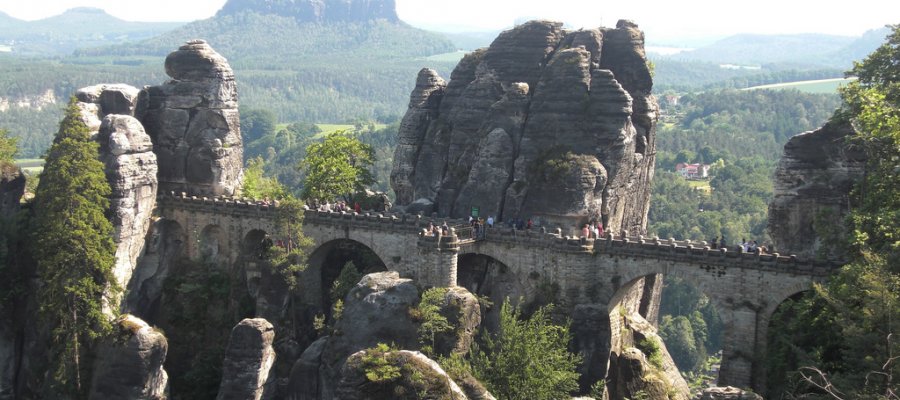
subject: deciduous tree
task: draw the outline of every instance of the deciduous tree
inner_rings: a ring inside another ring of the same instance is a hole
[[[305,200],[314,199],[325,201],[330,201],[343,197],[346,201],[353,192],[361,190],[375,182],[374,178],[369,169],[373,164],[375,160],[373,148],[369,145],[362,143],[358,138],[342,131],[327,134],[322,142],[313,143],[308,146],[306,158],[301,161],[299,165],[306,173],[306,179],[301,197]]]

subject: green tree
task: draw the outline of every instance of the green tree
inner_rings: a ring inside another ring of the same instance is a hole
[[[325,201],[330,201],[342,197],[347,201],[352,193],[361,190],[375,182],[369,169],[375,161],[373,146],[362,143],[358,138],[343,131],[327,134],[323,141],[310,144],[307,148],[305,158],[299,164],[300,169],[305,171],[306,179],[301,197],[305,200],[314,199]]]
[[[242,192],[243,196],[255,199],[271,199],[273,200],[285,198],[288,194],[287,190],[275,177],[266,177],[264,169],[265,162],[260,156],[247,161],[247,166],[244,170],[244,178]]]
[[[104,296],[118,288],[112,273],[115,247],[111,237],[113,229],[105,214],[109,207],[108,196],[111,190],[104,174],[104,166],[98,159],[98,144],[91,140],[88,127],[81,120],[74,98],[70,102],[53,144],[48,152],[45,168],[35,199],[32,229],[33,254],[37,263],[37,270],[42,282],[38,292],[41,314],[54,326],[53,341],[60,353],[55,359],[54,383],[59,390],[80,396],[84,394],[81,372],[89,368],[81,361],[92,341],[111,331],[110,316],[103,312]]]
[[[276,118],[273,112],[266,109],[260,109],[250,108],[252,109],[241,110],[240,120],[241,126],[241,132],[244,139],[245,143],[249,143],[265,136],[275,133],[276,127]]]
[[[841,91],[845,105],[833,118],[852,123],[856,133],[849,144],[862,148],[867,156],[866,174],[853,192],[847,241],[853,251],[850,262],[824,286],[817,286],[814,298],[800,303],[801,308],[791,303],[791,312],[811,321],[829,321],[829,329],[818,332],[814,342],[803,346],[791,343],[798,350],[788,353],[777,347],[779,358],[770,363],[770,376],[777,366],[799,367],[799,392],[827,392],[834,397],[886,399],[896,398],[900,390],[900,383],[897,379],[900,342],[894,337],[900,330],[900,212],[900,60],[900,25],[894,25],[886,42],[862,62],[857,62],[849,73],[860,78]],[[839,349],[837,359],[822,350],[827,346]],[[831,384],[844,394],[823,389]],[[826,307],[810,308],[823,302]]]
[[[307,251],[312,245],[312,240],[303,234],[302,227],[304,208],[303,202],[289,196],[280,201],[276,211],[275,221],[277,230],[276,237],[281,242],[282,246],[270,246],[268,250],[268,257],[277,272],[292,291],[297,287],[297,274],[306,269]]]
[[[17,144],[18,139],[9,135],[8,131],[4,129],[0,129],[0,167],[5,163],[12,163],[18,151]]]
[[[485,334],[482,338],[482,345],[475,347],[472,352],[471,363],[474,375],[489,388],[491,392],[501,398],[510,400],[527,399],[534,399],[538,400],[568,398],[572,392],[578,389],[576,366],[580,363],[580,357],[567,351],[570,338],[568,325],[554,325],[549,318],[552,306],[540,307],[529,319],[523,319],[520,308],[512,306],[507,298],[501,307],[499,331],[494,334]]]

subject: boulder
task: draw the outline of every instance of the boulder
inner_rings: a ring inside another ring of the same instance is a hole
[[[740,388],[730,387],[713,387],[704,389],[700,396],[700,400],[763,400],[763,397],[752,392],[741,390]]]
[[[222,372],[222,379],[217,400],[239,400],[271,398],[274,393],[269,374],[271,368],[275,360],[275,352],[272,346],[275,335],[275,329],[266,319],[243,319],[232,331],[225,354]]]
[[[795,254],[802,258],[824,257],[838,260],[844,256],[836,246],[829,245],[827,231],[838,232],[844,218],[849,211],[849,200],[851,189],[863,179],[866,160],[864,152],[848,143],[848,138],[855,134],[853,129],[848,123],[830,122],[819,129],[794,136],[784,145],[784,152],[775,173],[773,199],[769,205],[768,228],[774,244],[774,251],[783,254]]]
[[[79,89],[74,95],[80,103],[93,104],[97,106],[97,114],[100,119],[108,115],[114,114],[134,116],[135,106],[140,90],[129,85],[123,84],[100,84]]]
[[[664,377],[660,376],[654,367],[649,364],[645,355],[636,348],[628,348],[612,360],[610,367],[616,371],[611,382],[610,397],[614,399],[631,399],[642,393],[649,399],[670,399],[669,392],[669,386]],[[688,400],[688,397],[681,397]]]
[[[192,40],[166,58],[165,66],[166,72],[173,79],[160,86],[149,87],[141,91],[135,115],[144,125],[153,142],[159,165],[160,190],[165,191],[185,192],[200,196],[234,195],[239,193],[242,177],[242,144],[240,130],[237,95],[234,74],[226,59],[214,51],[204,40]]]
[[[469,399],[462,390],[435,361],[418,352],[403,350],[383,352],[376,349],[369,349],[355,353],[348,358],[342,370],[341,379],[336,390],[337,398],[344,400],[377,400],[390,398],[399,400],[410,399],[420,399],[422,393],[427,393],[427,398],[465,400]],[[374,358],[387,361],[387,365],[397,368],[397,376],[374,382],[367,374],[373,366],[370,361]]]
[[[392,183],[399,206],[417,210],[430,203],[440,216],[465,217],[476,207],[482,215],[496,215],[498,220],[529,218],[548,225],[577,226],[590,220],[604,220],[608,229],[644,233],[655,157],[655,132],[658,112],[655,98],[651,95],[652,81],[643,48],[644,34],[631,22],[621,20],[615,29],[563,30],[561,22],[531,21],[501,33],[488,48],[467,54],[458,64],[447,84],[431,70],[421,70],[399,133],[400,141],[395,153]]]
[[[89,399],[118,400],[162,400],[168,397],[168,377],[163,367],[168,347],[167,341],[162,333],[152,328],[143,321],[133,316],[126,314],[119,318],[116,323],[117,335],[100,345],[89,395]]]
[[[292,400],[371,398],[355,392],[366,378],[355,367],[345,368],[348,358],[362,350],[375,348],[378,344],[390,344],[398,348],[414,350],[420,347],[418,339],[418,322],[413,319],[410,312],[420,301],[418,289],[411,280],[400,278],[398,272],[380,272],[364,276],[345,298],[343,311],[339,320],[334,324],[333,335],[316,341],[306,350],[292,368],[287,397]],[[450,288],[444,296],[444,302],[440,311],[454,327],[451,331],[436,338],[435,349],[439,354],[448,355],[452,352],[464,353],[472,341],[480,323],[480,310],[476,297],[463,288]],[[490,399],[490,395],[475,379],[466,383],[466,392],[478,394],[478,398]],[[344,377],[344,371],[352,371],[352,376]]]
[[[450,331],[437,334],[435,340],[434,352],[441,355],[448,356],[452,353],[465,354],[469,351],[481,324],[481,309],[478,299],[464,287],[449,287],[444,297],[444,301],[439,312],[444,316],[453,327]]]

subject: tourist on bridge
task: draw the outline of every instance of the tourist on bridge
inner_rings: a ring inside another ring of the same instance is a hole
[[[586,239],[590,238],[590,231],[589,226],[588,224],[584,224],[582,231],[582,236],[585,240]]]
[[[490,215],[487,220],[487,226],[491,228],[495,227],[494,226],[494,217],[491,215]]]

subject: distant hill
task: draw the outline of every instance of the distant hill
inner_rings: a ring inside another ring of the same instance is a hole
[[[251,11],[261,14],[270,14],[291,17],[300,22],[363,22],[381,19],[390,22],[401,22],[396,13],[395,0],[288,0],[229,0],[216,15],[221,16],[238,14],[247,11]]]
[[[727,64],[761,66],[769,64],[778,64],[789,63],[798,68],[836,68],[847,69],[852,66],[852,62],[868,54],[882,43],[887,32],[886,28],[880,35],[877,31],[871,31],[862,37],[815,34],[770,35],[748,34],[734,35],[718,41],[710,45],[673,55],[671,59],[709,62],[720,64]]]
[[[167,32],[135,42],[79,49],[72,56],[55,59],[27,60],[0,56],[0,104],[6,99],[9,105],[51,90],[59,101],[63,101],[79,87],[106,82],[123,82],[138,86],[161,83],[166,80],[163,65],[165,56],[189,40],[199,38],[207,41],[228,60],[235,71],[242,108],[263,108],[272,111],[281,122],[349,123],[372,120],[391,122],[400,118],[406,110],[418,71],[424,67],[436,68],[447,78],[456,61],[428,59],[433,55],[455,51],[457,47],[443,35],[418,29],[393,18],[376,4],[393,4],[393,0],[232,0],[214,17],[181,25]],[[48,110],[11,109],[6,112],[0,111],[0,124],[19,136],[30,135],[37,124],[29,115],[46,117]],[[41,136],[28,139],[29,155],[40,154],[50,140],[52,125],[48,124]],[[325,11],[317,17],[304,13],[302,8],[310,1],[325,4]],[[362,3],[365,12],[349,12],[340,5]],[[327,11],[331,5],[336,5],[335,11]]]
[[[153,37],[182,25],[185,23],[154,23],[125,21],[112,16],[100,9],[92,8],[73,8],[59,15],[35,21],[24,21],[0,13],[0,44],[12,46],[12,54],[31,56],[55,56],[71,54],[73,50],[85,47],[91,47],[142,40]]]

